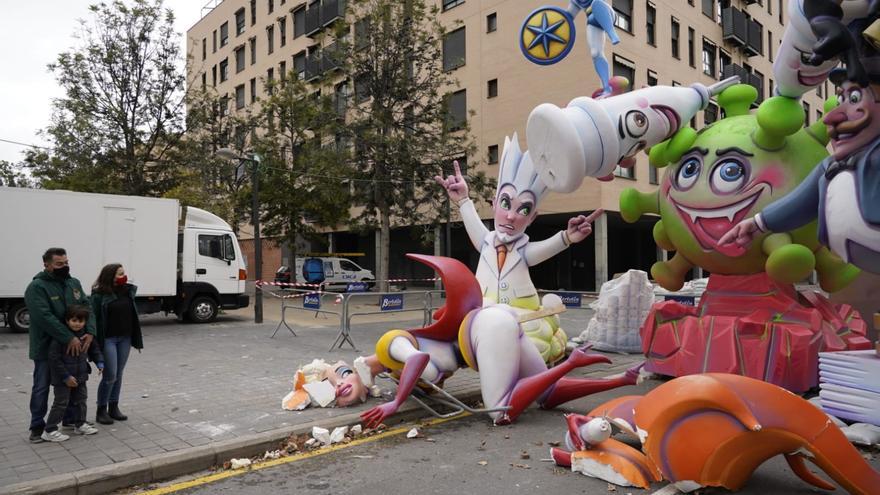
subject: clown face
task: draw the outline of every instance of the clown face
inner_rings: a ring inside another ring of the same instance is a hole
[[[530,191],[517,192],[516,187],[510,184],[505,184],[499,189],[494,207],[494,217],[495,229],[499,238],[505,243],[511,242],[521,236],[537,215],[536,205],[537,201],[534,193]]]
[[[855,83],[845,82],[838,92],[838,107],[827,114],[823,121],[829,128],[834,158],[839,160],[851,155],[872,142],[880,135],[880,105],[877,101],[876,86],[862,87]]]

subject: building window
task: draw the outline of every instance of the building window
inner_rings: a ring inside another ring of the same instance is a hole
[[[206,89],[207,79],[207,73],[202,73],[201,76],[201,86],[202,90],[205,90]]]
[[[242,6],[235,14],[236,28],[236,36],[240,35],[244,32],[246,24],[245,17],[245,10]]]
[[[228,59],[224,59],[224,60],[220,62],[219,66],[220,78],[220,83],[225,82],[228,78]]]
[[[493,12],[493,13],[487,15],[486,20],[486,32],[489,33],[497,31],[497,14]]]
[[[245,54],[244,47],[243,45],[236,48],[234,52],[236,69],[236,73],[239,73],[245,69]]]
[[[490,145],[488,148],[488,164],[497,164],[499,160],[499,145]]]
[[[207,51],[207,42],[206,38],[203,38],[202,41],[202,60],[204,60],[206,59]]]
[[[245,88],[243,84],[236,86],[235,91],[236,110],[242,109],[245,105]]]
[[[719,50],[719,61],[718,74],[719,81],[721,78],[725,67],[726,67],[732,64],[732,60],[729,54],[728,54],[723,50]]]
[[[306,20],[306,9],[304,8],[300,8],[293,12],[293,38],[295,39],[305,34]]]
[[[627,32],[632,33],[632,7],[633,3],[632,0],[613,0],[612,4],[613,8],[616,13],[614,24],[617,27]]]
[[[455,131],[463,128],[467,121],[467,113],[466,90],[461,90],[450,94],[447,97],[447,130],[451,131]]]
[[[443,70],[446,71],[452,70],[465,65],[466,57],[466,53],[465,38],[466,34],[464,26],[447,34],[443,40]]]
[[[677,59],[680,59],[680,24],[678,20],[674,18],[671,18],[671,48],[672,56]]]
[[[250,0],[250,8],[251,20],[250,24],[253,26],[256,22],[256,0]]]
[[[823,85],[820,85],[816,87],[816,91],[817,95],[820,99],[823,99]]]
[[[805,126],[810,126],[811,110],[810,104],[805,101],[803,102],[803,106],[805,113]]]
[[[704,38],[703,42],[702,55],[702,69],[703,73],[712,77],[716,77],[716,66],[717,50],[715,45]]]
[[[768,84],[769,94],[772,96],[774,96],[775,88],[773,78],[769,79],[769,86]]]
[[[305,51],[301,51],[293,56],[292,60],[292,64],[293,70],[297,78],[301,80],[304,80],[306,76],[306,64],[307,56]]]
[[[278,20],[280,40],[280,46],[282,47],[286,45],[286,18],[282,18]]]
[[[443,0],[442,5],[442,10],[445,11],[457,6],[463,4],[465,0]]]
[[[613,58],[613,75],[625,77],[630,83],[630,87],[636,87],[635,74],[635,63],[620,56],[614,53]]]
[[[709,102],[709,104],[706,108],[704,112],[704,124],[708,126],[718,120],[718,113],[719,107],[713,102]]]
[[[648,170],[649,168],[649,183],[653,185],[658,185],[659,183],[659,172],[657,168],[649,165]]]
[[[217,65],[212,66],[212,86],[216,88],[217,82]]]
[[[773,36],[771,31],[767,30],[768,38],[768,57],[770,62],[774,62],[773,40]],[[769,1],[768,4],[769,6]]]
[[[216,53],[217,49],[217,30],[214,30],[212,34],[212,53]]]
[[[220,30],[220,46],[222,47],[227,45],[228,43],[228,22],[225,22],[221,25]]]
[[[656,30],[655,26],[656,18],[656,11],[655,6],[649,3],[646,7],[646,29],[647,41],[651,46],[656,46]]]
[[[636,179],[635,166],[625,168],[618,165],[614,170],[613,175],[617,177],[629,179],[634,180]]]
[[[815,112],[816,116],[816,121],[818,122],[822,121],[823,117],[822,110],[821,112],[818,108]]]
[[[694,29],[689,27],[688,30],[688,62],[691,67],[695,67],[695,33]]]
[[[250,81],[250,102],[252,103],[256,102],[257,98],[256,78],[251,78]]]
[[[715,0],[702,0],[702,13],[711,19],[715,20]]]
[[[274,25],[271,25],[266,28],[267,32],[268,54],[272,54],[274,51]]]
[[[778,16],[778,20],[780,24],[784,25],[783,13],[784,11],[783,4],[783,0],[778,0],[778,10],[777,8]],[[767,1],[771,1],[773,0],[769,0]]]
[[[647,85],[650,86],[656,86],[658,83],[658,79],[657,75],[654,71],[649,69],[647,72]]]
[[[257,57],[256,46],[256,39],[257,38],[253,37],[249,39],[249,44],[251,60],[251,65],[255,65]]]
[[[487,86],[487,98],[493,98],[498,96],[498,79],[493,79],[488,81]]]
[[[758,91],[758,100],[759,104],[765,98],[764,91],[764,74],[759,71],[755,70],[754,73],[757,79],[758,83],[757,89]]]
[[[269,14],[273,13],[274,9],[274,0],[267,0],[267,13]]]
[[[287,74],[286,65],[286,61],[281,61],[279,64],[279,77],[282,81],[286,80]]]

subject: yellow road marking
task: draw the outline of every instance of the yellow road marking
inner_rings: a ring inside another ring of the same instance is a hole
[[[155,489],[139,492],[143,495],[162,495],[174,493],[183,490],[219,481],[231,477],[244,475],[252,471],[256,471],[311,458],[390,437],[408,432],[414,425],[409,425],[387,430],[371,436],[353,440],[349,443],[332,445],[316,450],[265,461],[247,467],[234,470],[227,470]],[[471,414],[466,412],[450,418],[437,418],[419,423],[424,427],[429,427],[469,416]]]

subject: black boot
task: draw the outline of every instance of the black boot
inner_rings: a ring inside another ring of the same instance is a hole
[[[108,410],[107,406],[98,406],[96,414],[96,422],[105,425],[109,425],[114,423],[113,419],[108,414]]]
[[[109,417],[115,420],[124,421],[128,419],[126,415],[121,412],[118,406],[118,402],[109,402]]]

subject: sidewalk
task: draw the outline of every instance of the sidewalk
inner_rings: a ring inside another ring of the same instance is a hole
[[[252,308],[224,315],[210,325],[177,324],[172,317],[149,316],[142,320],[146,348],[143,353],[133,352],[126,368],[121,407],[130,420],[108,426],[98,425],[99,434],[86,437],[75,436],[61,444],[30,444],[27,440],[32,363],[27,357],[27,336],[0,331],[0,493],[100,493],[125,486],[197,471],[225,461],[231,458],[257,454],[291,433],[309,430],[314,423],[324,426],[358,423],[357,413],[378,403],[373,399],[358,408],[312,408],[299,412],[283,411],[280,406],[281,398],[289,391],[294,369],[314,358],[350,360],[358,355],[352,349],[326,351],[338,332],[338,320],[316,318],[304,312],[291,319],[298,337],[291,336],[283,326],[274,339],[269,338],[276,325],[279,302],[266,300],[266,323],[257,326],[251,322]],[[371,353],[373,343],[387,330],[422,324],[419,313],[396,314],[396,321],[353,323],[352,337],[363,353]],[[447,382],[447,389],[461,397],[479,397],[478,376],[470,370],[462,370]],[[585,370],[583,374],[602,375],[623,370],[639,357],[613,356],[614,366],[598,365]],[[589,311],[569,311],[563,315],[563,325],[572,336],[586,327]],[[94,395],[100,377],[93,375],[90,381],[89,421],[94,420]],[[395,319],[393,315],[373,315],[382,320]],[[415,409],[411,401],[404,408]]]

